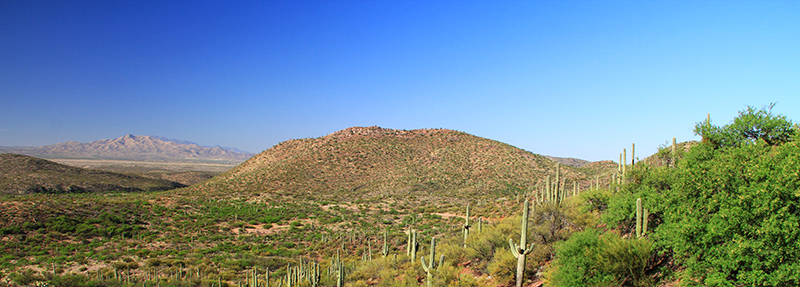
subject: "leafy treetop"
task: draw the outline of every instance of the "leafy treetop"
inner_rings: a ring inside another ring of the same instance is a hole
[[[762,141],[769,145],[773,146],[788,142],[792,140],[796,132],[796,127],[793,126],[792,122],[782,115],[773,115],[772,110],[774,103],[758,110],[749,105],[745,110],[739,112],[739,116],[734,119],[732,123],[721,127],[710,124],[710,120],[696,124],[694,131],[695,135],[701,135],[704,143],[710,144],[716,148],[725,147],[734,147],[743,144],[750,144]]]

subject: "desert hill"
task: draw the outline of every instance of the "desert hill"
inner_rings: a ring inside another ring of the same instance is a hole
[[[23,155],[6,153],[0,155],[0,194],[56,193],[75,192],[133,191],[143,191],[166,190],[183,187],[181,184],[166,180],[161,180],[123,174],[79,168],[64,165],[43,159]]]
[[[586,160],[569,157],[564,157],[544,156],[549,159],[560,163],[566,165],[574,167],[582,167],[586,165],[591,163],[592,162]]]
[[[16,153],[45,158],[77,158],[100,159],[112,159],[150,161],[201,162],[241,163],[253,154],[234,151],[220,147],[205,147],[191,142],[172,140],[160,137],[136,135],[127,135],[114,139],[107,139],[95,141],[88,143],[82,143],[73,141],[51,145],[36,147],[0,147],[0,152]]]
[[[306,198],[310,200],[356,201],[369,199],[414,200],[465,200],[511,198],[540,188],[546,176],[555,177],[557,163],[542,156],[496,141],[453,130],[439,129],[397,130],[374,127],[353,127],[321,137],[285,141],[261,153],[223,174],[186,190],[192,193],[205,192],[218,194],[253,193]],[[564,185],[571,189],[575,181],[582,187],[588,186],[586,173],[580,169],[561,165],[560,170]]]

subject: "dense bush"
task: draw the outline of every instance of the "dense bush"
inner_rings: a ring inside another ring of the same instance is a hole
[[[646,239],[625,240],[614,233],[602,233],[594,228],[574,234],[567,240],[557,245],[557,258],[553,263],[547,275],[549,282],[556,286],[649,286],[654,284],[645,275],[648,260],[652,253],[652,244]]]
[[[661,236],[676,253],[694,277],[701,277],[706,285],[724,286],[739,284],[754,286],[800,286],[800,264],[797,260],[800,256],[800,196],[800,148],[795,141],[777,146],[762,143],[748,144],[736,147],[716,149],[708,145],[701,145],[694,148],[676,171],[674,189],[664,192],[669,204],[664,213],[664,224]]]
[[[729,124],[724,126],[714,126],[708,121],[697,124],[695,131],[703,137],[703,142],[690,148],[673,167],[666,166],[654,167],[641,166],[631,170],[628,183],[620,187],[620,191],[609,197],[607,209],[603,216],[605,222],[623,227],[620,231],[631,232],[635,213],[634,204],[636,198],[642,198],[650,212],[650,227],[657,227],[653,238],[663,254],[672,254],[689,285],[693,282],[711,286],[800,286],[800,262],[800,247],[797,243],[800,237],[800,148],[793,138],[797,129],[784,117],[771,114],[770,107],[760,110],[749,107]]]

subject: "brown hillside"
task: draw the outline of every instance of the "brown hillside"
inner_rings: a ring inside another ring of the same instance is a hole
[[[0,194],[23,194],[44,192],[49,193],[76,192],[132,191],[166,190],[183,187],[181,184],[165,180],[160,180],[136,176],[73,167],[38,158],[16,154],[0,154]]]
[[[555,175],[556,163],[546,158],[506,144],[456,131],[443,129],[395,130],[376,127],[353,127],[318,138],[290,140],[279,144],[255,156],[231,170],[199,185],[186,190],[192,193],[254,193],[339,201],[353,201],[381,198],[415,201],[433,199],[479,200],[483,199],[492,200],[502,197],[513,198],[517,193],[535,190],[547,175]],[[571,188],[573,180],[581,180],[586,176],[582,170],[561,165],[561,174]]]

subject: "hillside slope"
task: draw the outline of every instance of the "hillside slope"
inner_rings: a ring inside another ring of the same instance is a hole
[[[180,184],[166,180],[160,180],[136,176],[72,167],[46,160],[19,154],[0,154],[0,194],[23,194],[34,193],[93,192],[116,191],[142,191],[167,190],[184,186]]]
[[[73,141],[40,147],[6,147],[0,148],[0,152],[7,152],[47,158],[79,158],[157,161],[198,162],[212,162],[241,163],[253,154],[247,153],[234,152],[220,147],[205,147],[189,142],[167,139],[153,136],[131,135],[127,135],[114,139],[107,139],[95,141],[88,143],[82,143]]]
[[[512,198],[521,193],[536,190],[547,175],[555,176],[556,163],[546,158],[503,143],[452,130],[442,129],[397,130],[374,127],[353,127],[318,138],[290,140],[279,144],[257,155],[226,173],[187,190],[192,193],[255,193],[340,201],[354,201],[387,197],[396,200],[429,200],[445,198],[459,200],[492,200],[502,197]],[[581,181],[586,177],[582,170],[562,165],[560,171],[570,189],[573,181]]]

